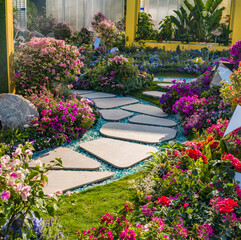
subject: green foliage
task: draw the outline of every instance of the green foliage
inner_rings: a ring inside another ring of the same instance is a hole
[[[84,44],[91,44],[93,41],[94,34],[93,32],[88,30],[88,29],[83,27],[79,32],[74,32],[73,35],[70,40],[71,43],[79,47]]]
[[[158,33],[158,31],[153,29],[154,25],[155,26],[152,22],[152,18],[151,15],[144,12],[140,13],[139,14],[138,19],[138,23],[137,25],[138,29],[136,33],[137,37],[136,36],[136,40],[150,40],[157,39]]]
[[[56,39],[60,39],[63,40],[68,39],[70,38],[72,34],[72,30],[69,24],[68,24],[64,22],[59,22],[59,24],[58,22],[54,28],[54,35]]]
[[[166,15],[165,19],[164,19],[158,24],[160,24],[159,31],[160,29],[159,36],[159,41],[166,40],[166,41],[171,40],[172,40],[173,34],[174,34],[174,30],[173,23],[171,17],[167,16]]]
[[[138,68],[132,63],[132,59],[128,59],[122,56],[117,55],[113,58],[109,58],[107,62],[103,61],[101,65],[101,62],[97,67],[88,70],[83,78],[78,81],[87,81],[89,84],[89,88],[98,91],[111,92],[111,93],[127,95],[127,94],[135,92],[145,86],[148,86],[152,80],[152,76],[144,72],[144,73],[139,72]]]
[[[189,0],[184,0],[184,6],[181,6],[180,10],[174,11],[178,17],[172,16],[170,17],[172,21],[176,27],[176,39],[183,41],[181,42],[197,41],[201,42],[210,40],[212,36],[212,31],[216,30],[220,26],[220,22],[222,17],[223,10],[226,8],[222,7],[219,7],[223,0],[208,0],[205,2],[202,0],[194,0],[193,6]]]

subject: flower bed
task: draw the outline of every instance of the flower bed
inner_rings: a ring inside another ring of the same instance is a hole
[[[234,154],[233,149],[240,149],[240,139],[234,134],[230,137],[226,139],[227,145],[223,139],[220,139],[226,128],[227,122],[219,122],[208,129],[203,136],[198,136],[196,141],[173,145],[163,144],[164,149],[157,155],[155,153],[155,161],[147,164],[146,174],[139,180],[131,184],[136,189],[138,198],[135,204],[126,203],[122,211],[117,214],[113,215],[106,213],[102,218],[98,227],[94,227],[88,230],[76,232],[79,239],[142,239],[220,239],[220,237],[228,239],[233,239],[241,233],[240,223],[241,211],[241,202],[240,187],[235,183],[233,183],[234,171],[240,171],[241,163],[236,156],[240,156],[240,151]],[[226,152],[231,152],[235,155]]]
[[[83,98],[78,100],[75,96],[70,95],[68,99],[65,99],[60,96],[56,96],[44,88],[40,91],[36,91],[35,89],[29,89],[29,95],[24,97],[29,99],[37,108],[40,114],[39,118],[32,119],[30,125],[26,125],[24,130],[9,130],[0,132],[2,141],[13,146],[14,148],[20,143],[24,144],[26,140],[32,143],[36,151],[39,151],[47,148],[51,148],[62,144],[71,140],[81,138],[86,131],[88,129],[93,126],[97,119],[97,114],[92,101]],[[13,138],[9,138],[10,131]]]

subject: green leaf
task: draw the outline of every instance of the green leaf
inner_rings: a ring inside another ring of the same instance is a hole
[[[187,214],[189,214],[193,213],[194,210],[190,208],[187,208],[186,211]]]

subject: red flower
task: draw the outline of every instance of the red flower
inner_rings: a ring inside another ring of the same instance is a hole
[[[171,201],[168,197],[164,196],[162,196],[162,197],[157,199],[160,204],[163,205],[169,206],[169,205]]]
[[[219,145],[219,142],[218,141],[214,141],[210,143],[211,150],[212,149],[217,149]]]
[[[188,203],[184,203],[183,207],[185,208],[186,207],[190,205]]]
[[[233,212],[234,212],[233,206],[234,207],[238,207],[238,206],[237,202],[229,198],[228,198],[224,199],[224,200],[217,203],[217,204],[219,208],[219,212],[222,214],[228,213],[229,214]]]
[[[193,149],[189,149],[186,151],[189,157],[196,160],[200,158],[202,153],[198,150]]]
[[[234,212],[234,210],[231,206],[227,205],[224,206],[219,208],[219,212],[222,214],[228,213],[229,214],[233,212]]]

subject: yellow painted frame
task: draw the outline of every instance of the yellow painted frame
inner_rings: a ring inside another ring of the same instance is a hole
[[[126,46],[134,45],[139,46],[140,44],[139,42],[135,42],[135,38],[137,30],[138,16],[140,9],[140,0],[127,0],[126,23]],[[178,45],[181,49],[186,50],[195,49],[199,50],[202,48],[206,47],[211,50],[226,50],[230,47],[226,46],[219,46],[219,44],[209,43],[194,43],[184,44],[180,42],[166,42],[159,43],[155,41],[148,41],[142,40],[144,41],[139,41],[146,47],[151,47],[164,48],[167,50],[175,50]],[[241,0],[232,0],[231,12],[230,16],[231,20],[232,40],[232,45],[239,40],[241,40],[241,29],[240,25],[241,21]]]
[[[1,51],[0,64],[1,68],[0,75],[0,93],[9,93],[7,92],[13,93],[15,92],[14,81],[15,74],[14,71],[14,47],[13,26],[13,8],[12,1],[10,0],[0,0],[0,8],[1,26],[0,46],[2,50]]]

